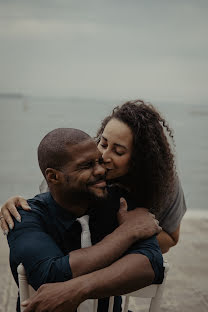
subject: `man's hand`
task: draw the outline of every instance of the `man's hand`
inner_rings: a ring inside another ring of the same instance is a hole
[[[32,210],[31,209],[28,205],[26,200],[22,197],[20,196],[16,196],[8,199],[1,208],[0,217],[1,223],[1,227],[3,231],[4,234],[7,235],[9,231],[9,229],[12,230],[14,226],[14,223],[11,216],[14,216],[17,221],[20,222],[21,222],[21,217],[16,208],[17,207],[21,206],[24,210],[28,211]]]
[[[117,217],[119,225],[125,227],[125,230],[129,232],[130,231],[134,233],[135,237],[136,240],[141,239],[146,239],[156,234],[160,233],[162,229],[159,225],[159,220],[155,219],[155,215],[150,213],[147,208],[135,208],[134,210],[128,211],[127,210],[127,204],[125,199],[121,197],[120,202],[120,208],[117,214]]]
[[[51,312],[75,312],[80,303],[85,300],[84,293],[84,288],[81,282],[79,282],[79,278],[65,282],[45,284],[41,286],[35,294],[29,299],[23,302],[21,306],[25,307],[24,312],[46,312],[44,311]]]

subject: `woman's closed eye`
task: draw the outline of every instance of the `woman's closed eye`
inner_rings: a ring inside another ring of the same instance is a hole
[[[118,156],[122,156],[126,153],[122,152],[115,151],[115,152]]]
[[[108,146],[109,145],[105,144],[100,143],[100,146],[103,148],[107,148]]]
[[[121,151],[116,148],[113,148],[112,153],[113,151],[116,155],[121,156],[122,156],[126,153],[123,151]],[[107,149],[108,148],[108,144],[102,143],[100,143],[100,145],[103,149]]]
[[[126,153],[123,151],[122,151],[115,150],[115,152],[118,156],[122,156]]]

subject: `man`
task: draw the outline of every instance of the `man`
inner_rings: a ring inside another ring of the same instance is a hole
[[[119,210],[119,200],[121,193],[118,188],[112,189],[107,193],[105,178],[105,169],[102,163],[102,157],[96,146],[95,142],[85,133],[79,130],[67,128],[50,131],[43,139],[38,148],[38,157],[40,168],[48,184],[50,192],[38,195],[27,202],[32,208],[31,214],[20,210],[22,220],[21,224],[15,221],[15,229],[9,233],[8,238],[10,249],[10,264],[14,278],[18,283],[16,270],[19,263],[23,263],[26,270],[28,281],[36,290],[44,283],[65,282],[42,286],[34,297],[25,304],[27,307],[25,311],[75,311],[79,304],[89,298],[103,298],[112,295],[118,295],[132,291],[153,283],[161,283],[163,278],[163,264],[161,252],[155,237],[148,238],[161,230],[154,218],[144,209],[135,209],[128,212],[125,200],[121,199]],[[83,215],[88,215],[91,234],[92,247],[81,248],[81,229],[80,220]],[[108,303],[106,300],[100,300],[99,305],[99,311],[105,311]],[[117,300],[113,309],[118,312],[120,308]],[[129,202],[130,208],[134,208],[133,204]]]

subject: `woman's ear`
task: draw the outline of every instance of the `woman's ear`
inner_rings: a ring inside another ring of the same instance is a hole
[[[51,168],[47,168],[45,171],[45,176],[48,183],[55,184],[59,184],[61,181],[61,173],[62,175],[61,171],[59,171],[55,169]]]

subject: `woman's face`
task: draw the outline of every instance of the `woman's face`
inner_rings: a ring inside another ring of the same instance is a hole
[[[131,129],[124,123],[114,118],[107,123],[107,124],[102,134],[101,139],[98,145],[98,148],[102,154],[103,159],[107,170],[107,179],[112,179],[117,178],[123,176],[128,172],[133,148],[133,135]]]

